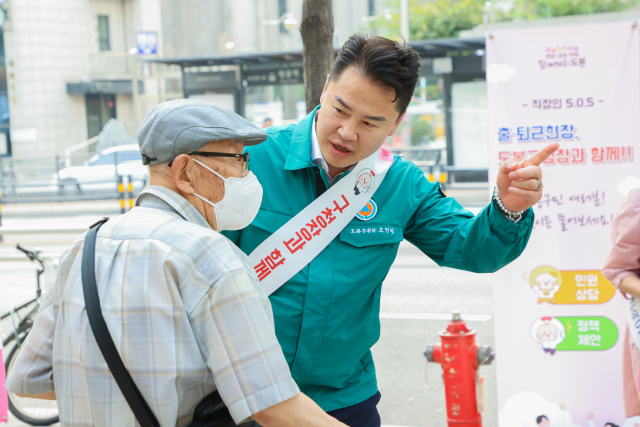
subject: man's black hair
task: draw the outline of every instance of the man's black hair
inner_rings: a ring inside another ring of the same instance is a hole
[[[609,422],[605,424],[604,427],[619,427],[619,426],[611,422]]]
[[[548,422],[548,417],[545,415],[541,415],[536,418],[536,422],[538,425],[543,421],[541,420],[546,419]]]
[[[394,90],[395,94],[396,109],[400,114],[404,113],[412,98],[419,75],[420,65],[420,57],[415,50],[403,43],[399,43],[389,39],[377,36],[371,36],[360,32],[352,35],[341,48],[330,72],[330,81],[336,81],[348,67],[352,66],[364,75],[375,82],[383,84]]]

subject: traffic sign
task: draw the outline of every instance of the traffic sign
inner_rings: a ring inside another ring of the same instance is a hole
[[[157,46],[158,42],[157,33],[152,31],[138,31],[136,34],[136,38],[137,50],[138,54],[143,55],[157,54]]]

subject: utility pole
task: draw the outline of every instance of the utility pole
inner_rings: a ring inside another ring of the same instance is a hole
[[[333,22],[331,0],[303,0],[303,14],[300,29],[303,41],[303,57],[304,79],[307,112],[311,112],[319,103],[326,79],[331,69],[335,55],[333,47]]]
[[[401,35],[404,39],[405,43],[409,43],[410,39],[409,18],[409,0],[401,0],[401,9],[400,13],[401,25]]]

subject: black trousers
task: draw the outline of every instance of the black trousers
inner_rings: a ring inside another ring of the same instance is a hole
[[[381,427],[381,420],[377,409],[377,405],[382,397],[379,391],[374,396],[358,404],[348,407],[328,412],[328,414],[347,425],[351,427]],[[252,421],[244,424],[238,427],[261,427],[256,423]]]
[[[382,397],[379,391],[374,396],[358,404],[337,410],[328,412],[328,414],[347,425],[351,427],[381,427],[381,420],[377,409],[377,405]]]

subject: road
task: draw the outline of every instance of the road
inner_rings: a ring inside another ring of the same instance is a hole
[[[391,426],[446,427],[442,371],[439,365],[426,363],[423,353],[428,344],[439,342],[438,333],[446,328],[448,320],[420,320],[384,318],[386,313],[397,313],[434,314],[447,314],[458,308],[463,314],[492,314],[493,305],[491,276],[465,272],[439,267],[408,242],[402,242],[396,261],[382,287],[381,314],[381,338],[373,348],[373,352],[379,386],[382,396],[379,406],[383,424]],[[485,387],[487,407],[484,417],[484,426],[497,426],[497,411],[495,377],[495,365],[481,367],[480,373],[487,378]],[[493,319],[485,321],[470,321],[466,324],[477,331],[477,343],[494,347]]]
[[[396,261],[383,285],[381,305],[381,338],[373,348],[373,352],[382,399],[378,407],[385,426],[446,427],[444,396],[442,388],[442,372],[438,364],[426,364],[423,353],[427,345],[439,341],[438,332],[446,328],[447,320],[442,320],[457,308],[464,314],[491,315],[493,310],[491,275],[476,274],[439,267],[408,242],[402,242]],[[0,313],[5,313],[11,306],[31,298],[35,291],[35,267],[27,262],[0,262]],[[91,224],[102,215],[91,214],[76,217],[62,216],[35,219],[7,218],[3,223],[15,225],[33,224],[38,226]],[[484,426],[497,426],[495,363],[490,366],[482,366],[480,372],[486,379],[486,394],[487,410],[484,414]],[[77,236],[53,235],[39,241],[33,236],[23,241],[31,247],[39,245],[45,253],[58,253]],[[494,347],[493,319],[481,321],[469,321],[468,326],[477,330],[477,343]],[[18,252],[13,249],[16,238],[10,236],[0,247],[0,256]],[[11,417],[8,426],[26,425]],[[98,205],[85,204],[83,211],[88,211]],[[10,325],[5,320],[1,330],[6,333]],[[9,349],[4,349],[6,355]]]

